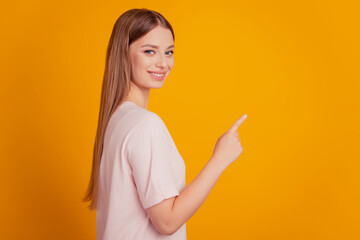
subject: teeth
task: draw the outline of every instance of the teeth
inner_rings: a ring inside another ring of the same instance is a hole
[[[150,73],[153,74],[154,76],[161,77],[165,74]]]

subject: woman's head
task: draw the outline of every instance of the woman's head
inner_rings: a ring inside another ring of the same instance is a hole
[[[130,44],[129,53],[131,69],[131,82],[133,91],[142,91],[147,92],[152,88],[160,88],[163,84],[165,79],[169,74],[174,65],[174,56],[173,58],[174,42],[171,31],[167,28],[161,26],[157,26],[145,35]]]
[[[118,83],[120,88],[127,86],[123,91],[123,95],[127,95],[130,90],[131,84],[136,83],[144,84],[148,89],[152,87],[157,88],[162,86],[163,82],[152,82],[146,81],[148,76],[144,74],[148,71],[156,71],[167,72],[167,76],[174,64],[172,54],[170,55],[166,52],[173,49],[165,49],[169,46],[174,44],[175,36],[171,24],[159,13],[154,11],[143,8],[144,9],[131,9],[123,13],[118,19],[115,24],[108,48],[108,59],[109,64],[108,68],[117,69],[120,75],[118,81],[114,84]],[[148,47],[142,48],[140,47],[145,44],[150,44],[159,46],[155,55],[153,52],[145,51],[151,49],[156,50]],[[155,66],[159,61],[163,61],[159,66]],[[160,57],[166,56],[165,59]]]
[[[100,109],[96,136],[94,146],[92,170],[88,189],[82,201],[91,201],[89,207],[91,210],[96,209],[97,204],[98,178],[104,138],[106,126],[111,116],[116,109],[127,96],[133,86],[140,91],[149,91],[150,88],[158,88],[162,86],[164,80],[157,80],[148,72],[166,72],[165,77],[168,75],[174,64],[172,53],[175,37],[172,27],[168,21],[158,12],[144,8],[140,9],[131,9],[123,13],[117,20],[113,28],[107,49],[105,67],[102,86]],[[141,47],[146,44],[156,45],[157,49],[149,46]]]

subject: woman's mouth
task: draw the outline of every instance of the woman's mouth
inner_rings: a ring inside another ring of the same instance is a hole
[[[149,73],[154,79],[159,80],[163,80],[165,77],[165,73],[167,72],[162,72],[156,73],[158,72],[152,72],[148,71]]]

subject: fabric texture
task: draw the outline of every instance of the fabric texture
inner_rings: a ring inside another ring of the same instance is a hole
[[[176,232],[170,236],[159,233],[153,225],[145,209],[153,206],[167,199],[178,195],[185,186],[185,164],[165,124],[157,114],[142,108],[130,101],[124,101],[116,110],[111,117],[106,129],[100,168],[98,200],[96,214],[96,240],[119,240],[124,239],[145,240],[160,239],[183,240],[187,239],[186,232],[186,223]]]

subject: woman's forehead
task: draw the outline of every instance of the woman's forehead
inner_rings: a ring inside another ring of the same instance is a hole
[[[166,28],[158,26],[134,42],[139,48],[146,46],[144,47],[162,48],[166,49],[172,47],[174,47],[174,43],[172,34],[170,30]]]

